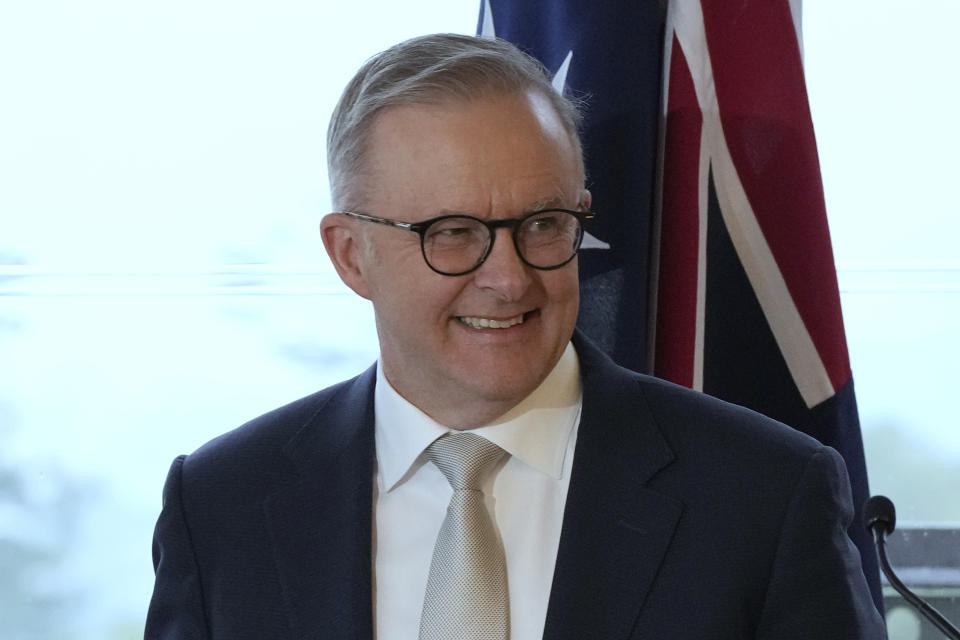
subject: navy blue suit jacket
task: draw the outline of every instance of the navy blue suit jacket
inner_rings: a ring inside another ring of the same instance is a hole
[[[878,639],[886,637],[862,573],[858,553],[845,533],[853,513],[846,471],[838,453],[808,437],[753,412],[618,367],[581,336],[576,336],[583,383],[583,408],[544,636],[546,640],[709,639]],[[372,492],[375,470],[373,405],[374,367],[363,374],[267,414],[174,461],[168,477],[154,541],[155,589],[148,613],[146,638],[167,640],[372,639]]]

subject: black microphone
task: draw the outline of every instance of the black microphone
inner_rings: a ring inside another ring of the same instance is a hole
[[[869,498],[864,507],[864,519],[867,530],[872,534],[877,548],[881,567],[891,586],[908,602],[948,637],[954,640],[960,640],[960,631],[933,607],[908,589],[896,575],[888,561],[885,550],[886,536],[894,531],[896,519],[894,506],[891,500],[881,494]]]

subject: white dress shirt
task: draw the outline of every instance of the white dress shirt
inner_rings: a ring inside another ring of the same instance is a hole
[[[511,454],[491,472],[483,488],[489,512],[493,515],[504,545],[508,577],[511,640],[533,640],[542,638],[569,482],[582,401],[578,360],[573,346],[569,343],[562,357],[543,383],[516,407],[492,423],[472,431],[489,439]],[[376,640],[416,640],[434,546],[453,490],[445,477],[426,457],[425,449],[434,439],[452,430],[439,424],[401,397],[388,383],[378,365],[375,395],[376,481],[374,485],[374,611]]]

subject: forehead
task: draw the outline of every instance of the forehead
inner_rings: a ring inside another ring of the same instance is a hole
[[[420,219],[447,210],[457,210],[481,215],[507,209],[523,209],[542,203],[573,205],[583,181],[579,150],[549,100],[537,91],[426,105],[408,105],[389,108],[377,116],[369,135],[365,164],[364,191],[370,207],[389,206],[391,211],[409,213],[412,206],[423,212]]]

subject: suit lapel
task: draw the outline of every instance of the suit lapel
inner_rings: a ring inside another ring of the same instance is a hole
[[[374,473],[373,389],[376,369],[371,368],[358,378],[348,383],[309,419],[284,449],[296,469],[288,487],[272,496],[264,505],[285,601],[289,609],[295,638],[323,638],[366,639],[372,638],[371,551],[372,484]]]
[[[614,640],[628,638],[671,539],[682,509],[679,502],[644,487],[654,474],[672,461],[674,455],[657,429],[639,388],[637,379],[618,370],[609,360],[583,339],[576,339],[584,387],[583,408],[544,635],[545,640],[577,639],[591,636]]]

